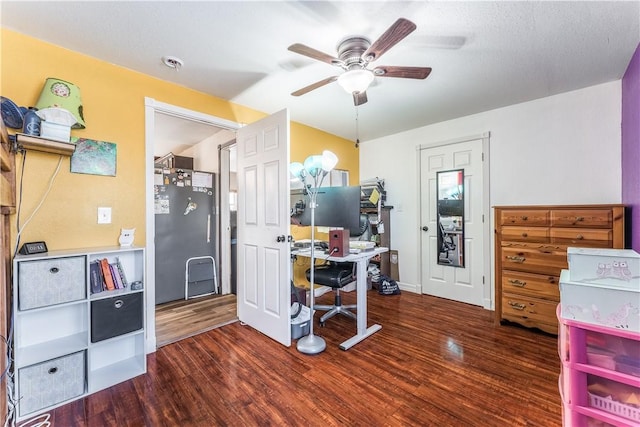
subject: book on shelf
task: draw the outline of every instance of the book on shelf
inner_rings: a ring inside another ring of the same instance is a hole
[[[124,289],[125,288],[129,285],[128,284],[124,271],[124,269],[120,260],[119,257],[116,257],[116,263],[115,261],[116,268],[118,272]]]
[[[92,261],[90,264],[90,277],[91,293],[98,293],[103,291],[103,284],[102,269],[99,261]]]
[[[96,259],[90,263],[90,279],[91,293],[98,293],[104,291],[109,291],[113,290],[124,289],[128,287],[128,283],[124,274],[124,270],[122,264],[116,256],[116,261],[110,264],[108,259]]]
[[[115,266],[115,264],[109,264],[110,272],[116,289],[123,289],[122,283],[119,275]]]
[[[106,290],[116,290],[115,286],[111,272],[110,266],[107,259],[101,259],[100,262],[101,267],[102,271]]]

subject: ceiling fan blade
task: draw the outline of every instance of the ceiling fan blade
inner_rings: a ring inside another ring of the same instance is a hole
[[[399,18],[396,22],[365,51],[362,57],[365,61],[370,62],[376,60],[392,47],[399,42],[416,29],[416,25],[412,22],[404,18]]]
[[[428,67],[416,67],[394,66],[378,66],[373,71],[374,75],[378,77],[394,77],[401,78],[424,79],[432,72],[432,68]]]
[[[299,96],[307,93],[313,90],[323,86],[327,84],[337,80],[338,76],[332,76],[307,86],[296,91],[291,93],[292,96]]]
[[[357,106],[362,105],[368,101],[367,97],[366,92],[355,92],[353,93],[354,105]]]
[[[328,63],[334,65],[340,62],[337,58],[307,46],[299,43],[296,43],[288,47],[288,50],[311,58],[317,60]]]

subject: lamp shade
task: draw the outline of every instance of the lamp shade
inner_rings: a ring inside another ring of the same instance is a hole
[[[364,69],[357,69],[345,72],[338,77],[338,82],[343,89],[349,94],[365,92],[375,77],[371,71]]]
[[[336,165],[338,161],[338,157],[332,152],[328,150],[324,150],[322,156],[322,169],[327,172],[331,171]]]
[[[80,89],[72,83],[56,78],[47,78],[39,98],[36,104],[36,108],[40,110],[53,107],[64,109],[68,111],[75,117],[76,122],[71,128],[80,129],[85,129],[85,124],[83,114],[83,108],[80,93]]]
[[[313,155],[306,158],[304,163],[304,167],[308,174],[314,177],[318,176],[322,168],[323,164],[322,160],[322,156],[318,155]]]
[[[292,176],[293,176],[297,178],[301,178],[301,174],[304,170],[304,166],[299,162],[294,162],[289,165],[289,170]]]

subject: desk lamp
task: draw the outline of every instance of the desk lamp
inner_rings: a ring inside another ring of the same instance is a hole
[[[310,325],[310,331],[308,335],[299,339],[297,343],[297,349],[301,352],[307,354],[316,354],[324,351],[326,347],[326,343],[322,337],[317,336],[313,334],[314,316],[314,280],[315,260],[314,256],[315,240],[315,211],[318,191],[326,175],[334,168],[337,163],[338,159],[336,155],[330,151],[325,150],[322,155],[313,155],[308,157],[303,164],[296,162],[290,164],[290,173],[295,177],[301,180],[303,184],[310,201],[309,206],[311,210],[310,221],[311,228],[310,279],[310,310],[311,314]]]

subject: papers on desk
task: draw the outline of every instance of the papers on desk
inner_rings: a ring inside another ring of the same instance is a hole
[[[375,242],[367,241],[350,241],[349,244],[350,250],[352,249],[356,249],[361,250],[355,253],[358,253],[361,251],[369,250],[373,250],[375,247]]]

